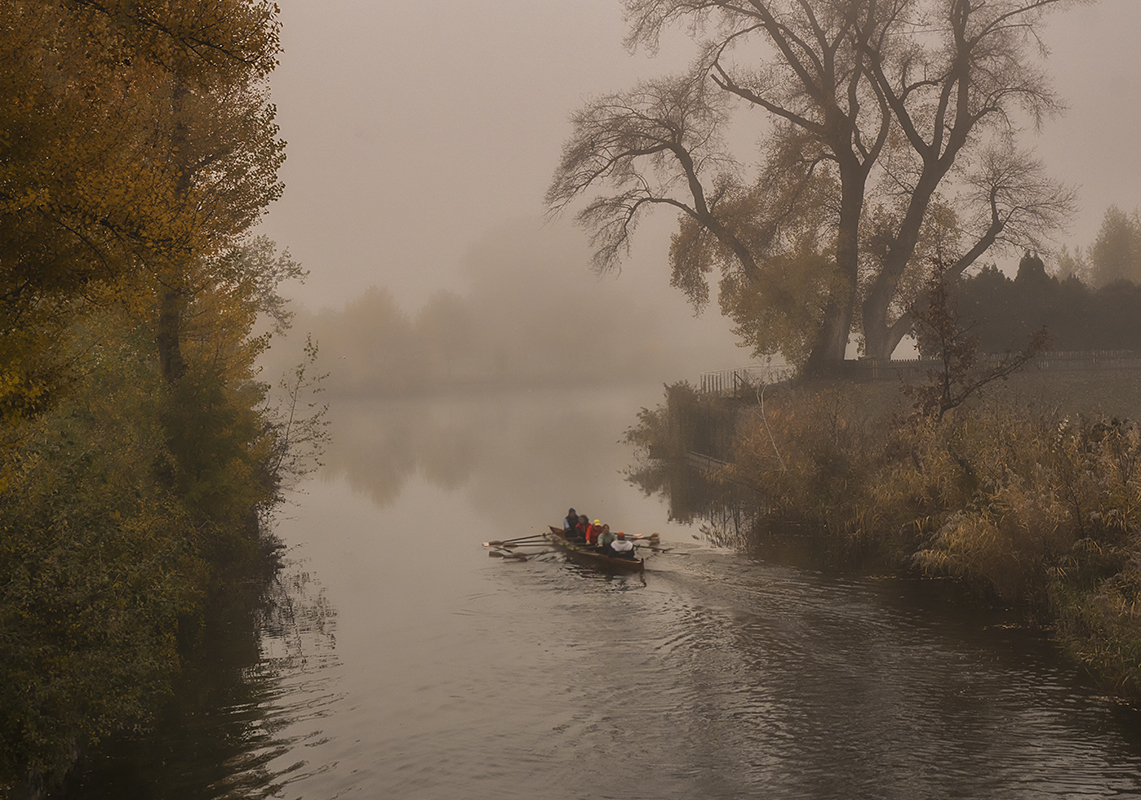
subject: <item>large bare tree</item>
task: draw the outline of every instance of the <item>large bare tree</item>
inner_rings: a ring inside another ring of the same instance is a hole
[[[686,75],[646,82],[632,91],[594,99],[573,116],[573,132],[546,198],[556,212],[592,193],[578,217],[593,233],[596,268],[612,269],[625,254],[642,213],[662,204],[680,213],[671,253],[672,282],[700,306],[709,299],[708,274],[720,270],[722,307],[757,354],[780,351],[812,372],[824,372],[841,362],[852,330],[863,333],[865,355],[887,359],[910,328],[910,295],[921,287],[922,264],[932,253],[951,263],[949,278],[959,275],[994,245],[1035,248],[1072,207],[1072,192],[1049,181],[1031,152],[1018,147],[1018,135],[1060,109],[1041,68],[1039,31],[1047,12],[1086,0],[625,0],[629,46],[655,48],[666,29],[684,24],[701,43],[700,55]],[[751,176],[724,143],[742,108],[761,112],[762,166]]]

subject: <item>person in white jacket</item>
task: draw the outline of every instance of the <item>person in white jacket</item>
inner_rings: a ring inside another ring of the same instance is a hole
[[[626,558],[631,559],[635,559],[634,547],[634,543],[626,538],[624,532],[616,532],[614,542],[609,546],[616,557]]]

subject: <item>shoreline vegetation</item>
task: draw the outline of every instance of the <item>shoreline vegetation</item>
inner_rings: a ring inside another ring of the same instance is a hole
[[[246,338],[222,360],[201,360],[196,347],[186,348],[190,367],[174,387],[163,379],[152,338],[126,315],[92,313],[61,342],[75,368],[67,392],[34,419],[7,420],[0,480],[0,653],[0,797],[49,797],[82,758],[104,743],[144,733],[171,700],[181,672],[215,636],[216,609],[237,603],[258,609],[280,568],[282,545],[272,533],[272,517],[292,482],[313,467],[325,438],[324,409],[310,406],[307,395],[315,388],[305,363],[276,397],[251,375],[257,342]]]
[[[643,411],[625,438],[639,452],[639,464],[628,477],[648,492],[669,492],[669,472],[696,451],[727,463],[706,472],[712,482],[754,492],[760,509],[744,541],[776,543],[814,531],[810,547],[829,567],[955,579],[974,601],[1011,610],[1028,624],[1048,630],[1066,654],[1108,692],[1129,703],[1141,703],[1141,430],[1137,425],[1141,372],[1038,373],[1026,371],[994,385],[941,417],[915,414],[901,384],[806,381],[772,385],[735,399],[700,394],[686,382],[667,386],[664,405]]]
[[[310,401],[318,383],[311,344],[276,396],[259,376],[258,360],[293,317],[278,287],[306,275],[287,253],[254,231],[264,212],[284,191],[277,173],[285,157],[267,81],[280,55],[278,8],[266,0],[169,3],[8,0],[0,9],[0,164],[0,577],[0,798],[41,798],[56,793],[78,761],[121,737],[146,735],[171,701],[175,686],[216,633],[217,608],[237,602],[260,602],[279,567],[280,547],[268,525],[294,480],[313,468],[325,438],[324,408]]]

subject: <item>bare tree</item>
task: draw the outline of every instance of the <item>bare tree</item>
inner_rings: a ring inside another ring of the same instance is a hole
[[[682,213],[671,254],[673,281],[699,305],[708,299],[707,275],[717,268],[739,296],[730,304],[738,315],[747,307],[799,317],[808,344],[799,361],[810,371],[825,371],[843,359],[858,305],[866,355],[886,359],[912,324],[906,293],[922,285],[923,237],[938,237],[940,251],[961,273],[993,245],[1034,246],[1068,211],[1072,194],[1042,178],[1040,165],[1013,145],[1022,119],[1036,124],[1059,108],[1031,54],[1045,13],[1079,0],[626,0],[629,46],[655,48],[667,27],[684,23],[703,43],[701,54],[688,74],[645,84],[632,92],[594,100],[574,116],[574,130],[547,196],[548,207],[559,211],[590,190],[604,190],[578,216],[595,233],[596,267],[608,270],[623,256],[641,212],[654,205],[670,205]],[[765,160],[759,177],[745,184],[742,168],[725,149],[722,136],[734,102],[764,112]],[[813,258],[804,258],[804,240],[785,235],[798,214],[817,214],[828,211],[827,223],[810,226],[819,239]],[[812,281],[814,299],[790,290],[788,270],[819,266],[824,255],[828,273]],[[802,202],[824,182],[833,187],[825,205]],[[758,352],[771,352],[785,343],[773,338],[750,342]],[[870,229],[878,238],[874,253],[864,253]],[[763,338],[773,329],[764,324],[751,330]]]

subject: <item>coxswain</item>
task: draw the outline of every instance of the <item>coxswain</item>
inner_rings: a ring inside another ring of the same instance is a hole
[[[579,524],[582,517],[576,513],[575,508],[570,508],[567,516],[564,520],[563,534],[565,539],[570,542],[581,542],[585,541],[583,534],[579,528]]]
[[[611,543],[610,548],[614,556],[633,560],[635,557],[633,541],[626,539],[624,532],[619,531],[615,535],[615,540]]]
[[[603,524],[601,534],[598,536],[597,543],[603,555],[614,555],[610,545],[616,540],[616,535],[610,529],[609,524]]]

